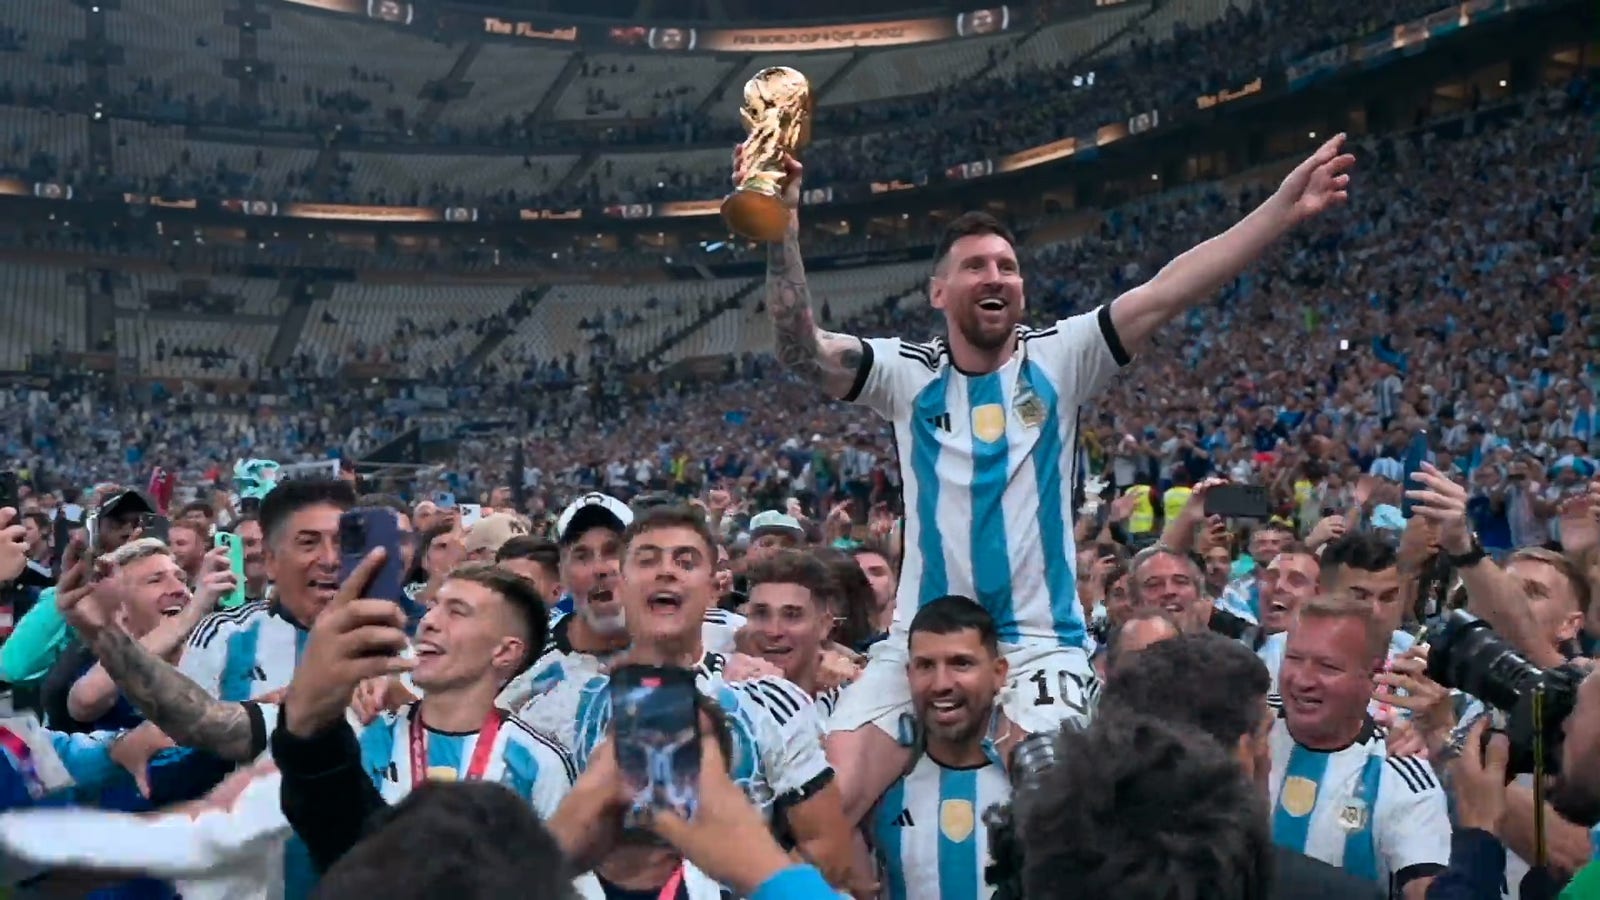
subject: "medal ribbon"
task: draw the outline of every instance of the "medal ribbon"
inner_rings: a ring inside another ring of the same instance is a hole
[[[44,794],[44,786],[32,759],[32,750],[24,739],[8,728],[0,726],[0,747],[14,761],[31,797],[37,799]]]
[[[491,711],[480,728],[468,767],[461,780],[474,781],[482,780],[499,731],[505,719],[505,712],[497,708]],[[413,707],[409,725],[411,777],[413,790],[426,780],[427,765],[427,737],[419,706]]]

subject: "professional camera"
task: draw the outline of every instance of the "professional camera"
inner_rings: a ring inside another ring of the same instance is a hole
[[[1013,809],[1014,798],[1038,791],[1057,761],[1055,739],[1057,732],[1034,733],[1019,742],[1012,752],[1010,769],[1013,803],[997,804],[984,811],[983,819],[988,831],[991,862],[985,867],[985,881],[995,888],[992,900],[1023,900],[1024,850]]]
[[[1573,710],[1584,673],[1568,663],[1545,671],[1530,663],[1481,619],[1460,610],[1452,611],[1429,633],[1428,676],[1443,686],[1462,691],[1507,714],[1507,731],[1510,747],[1508,775],[1533,773],[1537,765],[1549,774],[1559,771],[1563,722]]]

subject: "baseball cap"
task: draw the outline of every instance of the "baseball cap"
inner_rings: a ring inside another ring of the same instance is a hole
[[[470,554],[485,551],[492,554],[513,537],[527,535],[529,530],[520,519],[506,513],[497,513],[485,517],[468,529],[463,542],[465,551]]]
[[[157,513],[157,509],[153,502],[140,491],[132,488],[112,495],[103,501],[97,511],[100,516],[107,519],[113,519],[131,515],[149,515]]]
[[[621,532],[633,523],[633,513],[628,506],[616,498],[600,492],[590,492],[579,497],[566,507],[559,516],[556,525],[557,542],[561,544],[570,544],[588,530],[595,527],[605,527]]]
[[[751,536],[755,537],[766,531],[787,531],[792,532],[801,540],[805,540],[806,532],[796,518],[775,510],[768,510],[759,513],[752,517],[748,526],[748,530]]]

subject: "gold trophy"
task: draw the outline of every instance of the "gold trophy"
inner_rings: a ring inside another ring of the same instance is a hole
[[[746,175],[721,206],[722,217],[733,232],[755,241],[776,242],[783,238],[788,222],[788,211],[782,198],[786,174],[782,158],[809,144],[814,102],[809,83],[802,73],[790,67],[768,67],[756,73],[743,87],[744,104],[739,112],[749,136],[742,146],[741,162]]]

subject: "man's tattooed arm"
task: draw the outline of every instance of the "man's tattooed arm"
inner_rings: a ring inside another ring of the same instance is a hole
[[[242,762],[252,760],[257,753],[250,714],[243,704],[216,700],[197,684],[174,667],[144,648],[119,626],[102,628],[90,644],[99,661],[133,705],[177,744],[208,751],[228,760]]]
[[[792,215],[783,241],[768,245],[767,306],[774,325],[776,354],[780,364],[818,385],[833,397],[843,397],[853,386],[864,355],[860,338],[820,330],[815,323],[799,242],[798,216]]]

